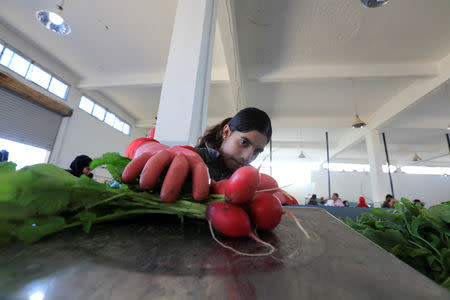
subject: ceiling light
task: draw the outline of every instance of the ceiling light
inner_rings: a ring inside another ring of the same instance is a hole
[[[303,144],[302,129],[300,129],[300,146],[301,152],[298,156],[298,158],[302,159],[306,158],[306,156],[303,151]]]
[[[362,4],[367,7],[372,8],[374,8],[383,6],[389,2],[391,0],[361,0]]]
[[[306,158],[306,156],[302,150],[301,152],[298,156],[298,158],[302,159]]]
[[[366,126],[367,124],[359,118],[358,114],[355,115],[355,120],[353,121],[352,128],[362,128]]]
[[[36,17],[39,22],[45,27],[50,30],[59,34],[66,35],[71,32],[71,28],[66,22],[63,16],[63,6],[64,0],[61,5],[57,5],[57,9],[48,11],[43,10],[36,12]]]
[[[417,154],[416,152],[412,160],[413,161],[418,162],[416,161],[420,161],[423,159],[421,157],[417,155]]]
[[[353,121],[352,128],[361,128],[366,126],[367,124],[359,118],[358,110],[357,105],[357,99],[354,86],[354,79],[352,79],[352,94],[354,102],[355,110],[355,120]]]

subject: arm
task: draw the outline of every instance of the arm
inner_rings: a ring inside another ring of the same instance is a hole
[[[184,146],[186,147],[179,146],[171,147],[161,144],[153,139],[140,138],[134,141],[128,146],[126,153],[132,160],[127,166],[122,175],[123,183],[130,183],[140,175],[140,180],[139,185],[144,189],[150,189],[154,187],[158,179],[167,167],[168,169],[162,186],[161,195],[162,201],[170,203],[175,201],[188,174],[191,173],[192,177],[192,192],[195,200],[200,201],[205,200],[209,193],[209,176],[207,167],[200,156],[195,151],[192,147]]]

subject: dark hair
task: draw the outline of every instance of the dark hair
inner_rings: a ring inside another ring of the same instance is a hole
[[[79,155],[71,162],[70,166],[70,170],[68,170],[68,172],[77,177],[79,177],[83,174],[83,170],[85,167],[89,167],[89,166],[92,161],[92,160],[89,156],[83,155]]]
[[[317,198],[316,194],[313,194],[311,198],[312,199],[316,199]]]
[[[387,200],[390,198],[394,198],[391,194],[387,194],[385,198]]]
[[[227,118],[220,123],[208,129],[203,136],[199,138],[196,147],[205,147],[207,143],[208,145],[220,147],[223,141],[222,135],[223,127],[228,124],[232,132],[234,131],[247,132],[256,130],[265,136],[268,142],[270,141],[272,133],[271,121],[268,115],[263,111],[257,108],[250,107],[241,110],[232,118]]]
[[[333,194],[333,195],[337,195],[335,196],[339,198],[339,194],[338,193],[334,193]]]

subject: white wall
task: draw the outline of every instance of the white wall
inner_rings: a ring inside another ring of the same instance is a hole
[[[56,100],[69,105],[74,111],[72,116],[63,118],[53,150],[50,156],[49,162],[64,168],[68,168],[74,157],[80,154],[85,154],[93,158],[106,152],[118,152],[124,155],[126,147],[134,138],[146,136],[147,130],[134,127],[135,120],[125,111],[101,95],[93,92],[85,93],[76,87],[79,80],[79,76],[71,72],[69,69],[37,47],[23,39],[20,34],[0,24],[0,39],[15,50],[21,53],[41,66],[47,71],[55,75],[71,86],[67,99],[65,101],[42,89],[33,83],[26,80],[11,71],[4,70],[10,75],[16,78],[25,84]],[[131,135],[129,136],[119,132],[113,128],[91,116],[78,108],[79,100],[82,95],[85,95],[115,114],[121,119],[131,125]]]
[[[450,176],[445,177],[441,175],[425,175],[398,173],[393,173],[394,192],[397,199],[404,197],[411,200],[418,199],[425,202],[427,207],[437,204],[443,201],[450,201]],[[356,202],[360,196],[364,196],[371,203],[371,191],[369,173],[363,172],[331,172],[331,193],[335,192],[339,193],[340,197],[345,200]],[[311,184],[308,186],[291,186],[285,189],[291,193],[300,201],[304,200],[306,195],[314,193],[319,197],[328,195],[328,182],[326,169],[320,171],[312,172],[311,177]],[[386,174],[386,180],[388,181],[388,174]]]

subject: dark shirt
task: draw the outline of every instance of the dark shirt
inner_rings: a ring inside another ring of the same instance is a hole
[[[313,199],[310,199],[308,203],[308,205],[318,205],[317,200]]]
[[[210,178],[214,179],[216,182],[221,180],[230,178],[233,172],[232,170],[226,169],[224,167],[222,158],[219,152],[208,146],[205,147],[195,148],[198,154],[200,155],[207,166],[209,171]]]

